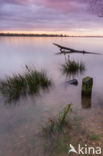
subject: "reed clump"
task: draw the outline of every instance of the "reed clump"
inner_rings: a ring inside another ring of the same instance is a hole
[[[80,74],[82,74],[85,70],[85,66],[83,62],[79,62],[78,60],[78,62],[74,60],[69,60],[68,58],[68,62],[67,60],[65,64],[62,64],[62,68],[61,68],[64,75],[65,73],[68,77],[68,75],[70,76],[74,75],[73,76]]]
[[[54,134],[58,134],[58,132],[60,132],[63,128],[64,127],[67,125],[68,125],[67,118],[68,115],[71,111],[71,104],[68,104],[58,115],[56,119],[50,119],[49,118],[48,123],[46,127],[43,127],[43,132],[45,132],[45,134],[50,136],[50,135]]]
[[[13,75],[13,77],[8,77],[4,80],[1,80],[0,83],[0,92],[9,100],[7,101],[16,100],[22,95],[33,94],[35,94],[39,93],[40,89],[44,89],[48,88],[51,84],[51,80],[48,77],[45,71],[41,71],[33,70],[30,69],[28,70],[22,75],[21,74]]]

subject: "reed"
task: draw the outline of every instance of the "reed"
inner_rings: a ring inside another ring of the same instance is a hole
[[[58,134],[58,132],[60,132],[63,128],[64,126],[68,125],[67,118],[69,112],[70,114],[71,110],[71,104],[68,104],[59,114],[56,119],[49,119],[48,121],[48,125],[47,123],[46,127],[43,127],[43,131],[47,136],[51,136],[53,134]]]
[[[68,62],[67,60],[65,64],[62,64],[61,69],[64,75],[65,73],[68,77],[68,74],[70,76],[74,76],[80,74],[82,74],[85,70],[85,66],[83,62],[77,62],[74,60],[68,60]]]
[[[58,120],[58,124],[61,126],[65,124],[66,123],[66,119],[68,114],[71,110],[71,104],[69,104],[59,113]]]
[[[1,80],[0,83],[0,91],[3,96],[6,97],[7,101],[15,100],[20,99],[18,98],[22,95],[32,94],[36,94],[39,93],[40,89],[44,89],[48,88],[51,84],[51,80],[48,77],[45,71],[40,71],[40,72],[36,70],[30,70],[30,69],[26,71],[23,75],[19,74],[13,75],[13,77],[7,77],[6,80]]]

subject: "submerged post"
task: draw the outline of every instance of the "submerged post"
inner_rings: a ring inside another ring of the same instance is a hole
[[[92,102],[91,96],[86,97],[88,96],[82,96],[81,98],[81,102],[82,108],[87,109],[87,108],[91,108]]]
[[[91,102],[92,104],[91,100],[92,90],[93,82],[93,78],[89,77],[85,77],[82,81],[82,90],[81,94],[83,94],[81,96],[82,108],[90,108],[91,106]]]
[[[85,77],[82,81],[82,96],[91,96],[92,92],[93,80],[93,78],[89,77]]]

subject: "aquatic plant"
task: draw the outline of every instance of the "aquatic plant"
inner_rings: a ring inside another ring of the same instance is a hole
[[[61,69],[64,75],[65,73],[66,75],[67,76],[71,76],[69,77],[74,76],[80,74],[82,74],[85,70],[85,66],[83,62],[77,62],[74,60],[67,59],[69,60],[65,62],[67,63],[63,64],[62,63]]]
[[[18,100],[21,95],[34,94],[35,94],[39,93],[40,89],[45,89],[47,88],[51,85],[51,81],[48,77],[45,71],[40,71],[28,69],[23,75],[19,74],[13,75],[13,77],[7,77],[6,80],[1,80],[0,83],[0,91],[3,96],[6,97],[7,101]]]
[[[99,135],[95,134],[94,133],[91,137],[92,140],[98,140],[99,139]]]
[[[66,123],[66,120],[68,113],[71,109],[71,104],[69,104],[59,113],[58,120],[58,124],[61,126]]]
[[[43,128],[43,132],[45,132],[45,134],[51,136],[53,134],[58,134],[58,132],[62,130],[62,129],[67,123],[67,119],[66,121],[68,113],[71,111],[71,104],[68,104],[59,114],[56,119],[50,119],[49,118],[48,123],[45,128],[44,126]]]
[[[6,96],[6,100],[7,98],[9,102],[10,99],[10,101],[15,99],[16,100],[20,97],[21,93],[23,96],[26,92],[26,86],[27,88],[26,83],[27,82],[25,82],[23,77],[22,76],[18,74],[18,75],[13,76],[13,78],[9,77],[7,77],[7,79],[0,82],[0,91],[5,98]]]
[[[47,87],[51,85],[51,80],[49,80],[45,71],[38,72],[37,70],[31,70],[23,76],[25,77],[24,78],[26,82],[28,89],[28,93],[33,94],[31,93],[35,94],[33,93],[38,93],[40,89],[44,89],[49,88]]]

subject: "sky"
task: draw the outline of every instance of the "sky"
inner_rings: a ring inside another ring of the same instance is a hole
[[[11,32],[42,33],[54,33],[52,34],[59,33],[73,35],[103,35],[103,19],[102,14],[103,4],[103,0],[0,0],[0,32]]]

